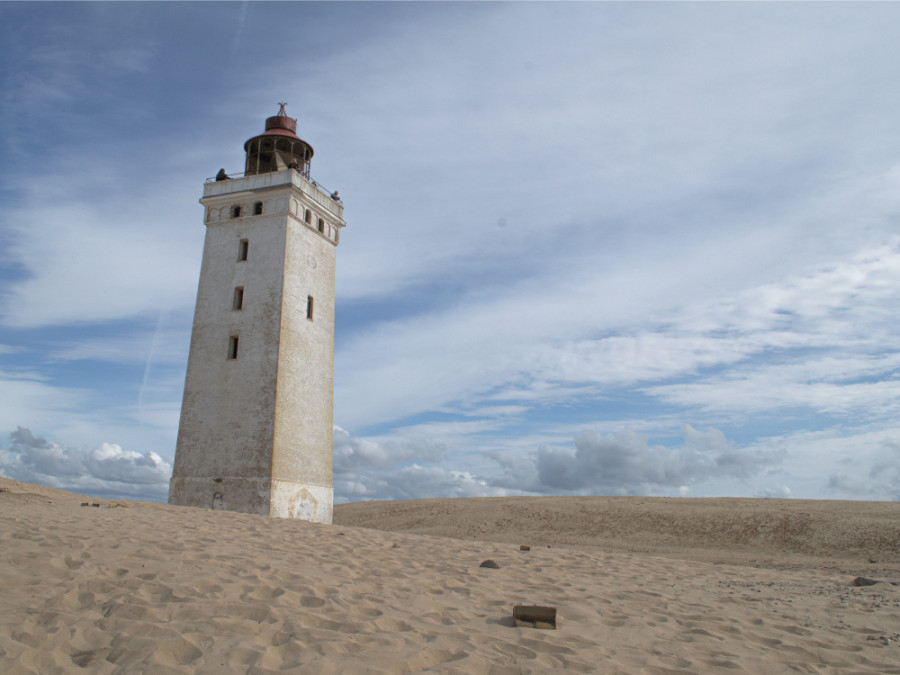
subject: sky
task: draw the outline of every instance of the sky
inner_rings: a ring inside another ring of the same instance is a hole
[[[282,101],[315,151],[311,177],[343,197],[347,224],[337,250],[334,439],[334,501],[516,495],[619,495],[900,500],[900,72],[900,5],[893,3],[22,3],[0,3],[2,41],[0,208],[0,475],[95,495],[165,501],[174,453],[203,241],[201,185],[219,170],[242,171],[244,141],[258,134]]]

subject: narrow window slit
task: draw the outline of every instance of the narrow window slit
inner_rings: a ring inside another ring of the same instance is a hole
[[[236,360],[238,357],[238,346],[239,340],[238,336],[234,335],[229,338],[228,360]]]
[[[307,311],[306,315],[308,320],[313,320],[313,315],[314,301],[312,296],[307,296]]]
[[[244,291],[244,287],[237,287],[234,289],[233,304],[233,311],[242,310]]]
[[[248,239],[242,239],[239,243],[238,261],[247,261],[248,257],[249,242]]]

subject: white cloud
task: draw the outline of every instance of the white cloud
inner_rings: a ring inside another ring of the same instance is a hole
[[[71,361],[88,361],[123,364],[146,363],[150,361],[157,366],[181,365],[186,363],[190,341],[190,327],[179,321],[177,326],[163,325],[167,323],[176,323],[171,319],[166,320],[164,312],[160,314],[156,330],[146,330],[135,328],[125,335],[104,335],[66,340],[48,352],[48,360]]]
[[[506,489],[490,485],[486,480],[467,472],[450,470],[441,467],[412,464],[385,474],[365,474],[357,476],[355,480],[335,478],[336,501],[358,501],[392,499],[396,500],[434,498],[453,498],[495,496],[504,496],[510,493]]]
[[[334,459],[334,474],[339,475],[371,469],[382,469],[395,467],[399,464],[416,460],[427,462],[438,462],[446,451],[440,444],[423,438],[378,440],[353,438],[344,430],[336,426],[333,433]]]
[[[200,228],[160,227],[160,223],[190,222],[197,213],[192,209],[176,214],[165,198],[144,195],[127,207],[119,199],[105,198],[101,204],[89,205],[74,197],[64,204],[42,205],[38,198],[10,212],[7,224],[13,235],[12,252],[28,272],[25,277],[11,284],[0,305],[0,321],[8,327],[25,328],[53,325],[106,322],[174,309],[184,311],[192,305],[200,259]],[[180,202],[182,208],[190,201]]]
[[[33,371],[19,370],[0,370],[0,426],[0,430],[13,428],[25,418],[30,423],[43,423],[50,424],[53,419],[67,414],[76,409],[85,397],[86,391],[73,388],[56,387],[47,381],[47,377]]]
[[[851,205],[858,212],[861,197],[871,210],[873,175],[841,175],[842,153],[856,150],[870,120],[859,108],[855,95],[867,92],[849,68],[822,68],[823,39],[834,57],[834,41],[827,25],[783,39],[787,29],[776,21],[757,21],[752,31],[736,31],[726,15],[711,10],[673,35],[670,21],[685,19],[677,9],[645,13],[638,28],[627,15],[583,6],[558,8],[539,17],[519,8],[486,13],[477,20],[458,14],[430,31],[412,29],[400,41],[389,35],[375,47],[386,67],[369,72],[361,84],[345,76],[371,57],[372,44],[341,50],[321,65],[320,76],[336,95],[356,104],[341,106],[337,127],[348,132],[348,145],[367,148],[368,165],[347,172],[358,209],[375,219],[348,231],[342,258],[341,298],[371,297],[470,268],[515,260],[539,270],[568,253],[585,252],[603,269],[627,243],[677,254],[687,245],[707,248],[703,270],[723,262],[731,276],[787,255],[804,256],[842,233],[837,226]],[[706,244],[711,240],[759,241],[763,235],[773,244],[759,250],[737,245],[738,255],[725,260]],[[840,51],[856,64],[881,45],[861,30]],[[880,64],[865,63],[869,76],[889,82],[893,75]],[[550,47],[536,57],[529,35],[538,32]],[[417,83],[418,106],[407,106],[410,83]],[[436,46],[467,44],[465,54]],[[829,130],[837,122],[848,132],[837,137]],[[881,158],[891,156],[868,144],[866,150]],[[378,170],[388,156],[395,172]],[[503,216],[510,225],[502,230],[493,225]],[[627,250],[630,265],[641,261]],[[860,41],[858,53],[847,45]],[[615,33],[624,24],[626,38]]]
[[[339,427],[334,428],[334,475],[335,499],[339,502],[347,501],[449,497],[471,497],[509,494],[509,490],[492,485],[489,479],[468,471],[448,467],[443,465],[467,434],[477,435],[483,428],[464,421],[458,425],[413,426],[403,429],[396,435],[377,437],[355,438]]]
[[[716,428],[703,432],[688,426],[683,429],[684,442],[680,447],[672,448],[649,444],[646,438],[628,430],[610,437],[591,430],[582,431],[574,440],[574,448],[543,446],[526,452],[490,451],[474,462],[484,469],[483,473],[449,469],[441,465],[446,453],[434,451],[435,442],[398,443],[392,440],[351,438],[345,431],[337,429],[335,435],[335,487],[338,500],[394,499],[532,494],[685,494],[694,486],[716,479],[748,479],[768,468],[778,466],[784,457],[783,450],[739,450]]]
[[[57,444],[33,435],[29,429],[19,427],[10,437],[9,449],[0,449],[0,474],[9,478],[98,496],[164,500],[167,495],[172,466],[154,452],[139,453],[125,450],[116,444],[102,443],[92,449],[77,449]]]
[[[666,385],[648,388],[648,393],[670,404],[695,407],[706,413],[723,412],[751,415],[766,411],[803,409],[821,414],[853,415],[883,419],[900,411],[900,381],[893,379],[888,381],[831,383],[826,381],[810,381],[800,374],[816,369],[815,364],[808,362],[799,367],[777,365],[737,370],[727,375],[692,384]],[[874,364],[870,362],[853,375],[860,377],[871,371]],[[893,378],[894,367],[889,367],[880,373]]]
[[[832,499],[836,498],[897,500],[898,496],[891,467],[896,464],[896,448],[900,442],[900,429],[893,420],[877,422],[860,420],[858,425],[847,421],[813,430],[801,429],[765,438],[758,438],[746,444],[745,449],[757,452],[783,452],[783,462],[761,474],[752,483],[754,491],[744,496],[778,496],[779,486],[789,486],[792,497],[801,498]]]
[[[460,401],[490,400],[531,402],[602,397],[604,387],[651,383],[641,390],[667,404],[752,413],[786,406],[832,412],[865,410],[885,414],[893,410],[900,391],[891,379],[898,357],[886,350],[896,329],[891,308],[900,298],[900,242],[894,237],[888,243],[864,248],[848,256],[838,256],[810,270],[728,295],[709,289],[676,297],[663,276],[658,282],[638,280],[647,290],[620,294],[607,308],[609,293],[584,292],[585,285],[570,279],[540,288],[530,282],[411,318],[383,322],[355,339],[344,340],[338,352],[337,407],[340,421],[350,427],[401,417]],[[609,275],[600,270],[594,283]]]
[[[788,486],[783,485],[771,488],[765,488],[754,495],[758,498],[775,499],[785,499],[790,498],[793,496],[792,492]]]
[[[446,469],[436,465],[447,455],[447,449],[443,442],[414,433],[407,437],[369,438],[353,438],[343,429],[334,427],[334,475],[335,497],[337,501],[377,499],[402,499],[436,497],[481,496],[492,491],[486,482],[466,472]]]
[[[99,94],[97,87],[91,87],[97,80],[121,77],[133,77],[148,70],[155,51],[153,40],[145,40],[143,44],[134,44],[110,49],[105,60],[97,60],[95,51],[87,44],[76,46],[70,42],[51,45],[44,45],[42,49],[16,54],[17,67],[9,70],[10,77],[4,96],[6,104],[19,106],[36,111],[68,104],[81,99],[87,89]],[[104,91],[108,99],[114,99],[115,91]],[[60,32],[67,30],[59,25]]]
[[[829,477],[828,488],[841,495],[848,495],[858,498],[883,499],[900,501],[900,438],[896,437],[883,441],[878,449],[863,461],[858,457],[841,462],[834,473]]]
[[[685,443],[677,449],[649,445],[646,439],[632,432],[623,432],[615,436],[604,436],[592,431],[584,431],[574,439],[575,449],[542,447],[538,451],[535,460],[536,478],[535,491],[589,491],[595,494],[641,494],[654,491],[676,489],[682,486],[720,477],[746,478],[782,460],[781,454],[740,450],[727,441],[722,433],[716,429],[700,432],[689,426],[684,429]]]

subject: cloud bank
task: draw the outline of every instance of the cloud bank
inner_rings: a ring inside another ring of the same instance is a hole
[[[593,430],[583,430],[573,440],[572,447],[540,446],[529,452],[505,453],[483,453],[483,458],[499,467],[500,472],[487,470],[483,474],[454,470],[442,465],[450,453],[422,439],[354,439],[343,429],[335,428],[335,475],[336,497],[339,501],[515,495],[576,495],[581,494],[604,495],[688,495],[693,487],[715,478],[743,480],[779,466],[784,457],[784,451],[764,449],[739,450],[717,428],[702,432],[688,426],[683,429],[683,443],[675,448],[650,444],[646,438],[630,430],[609,436]]]
[[[29,429],[20,427],[11,433],[8,449],[0,449],[0,476],[96,496],[111,498],[133,498],[163,501],[167,499],[169,479],[172,471],[171,465],[154,452],[139,453],[125,450],[116,444],[104,443],[92,448],[80,449],[59,445],[34,435]]]

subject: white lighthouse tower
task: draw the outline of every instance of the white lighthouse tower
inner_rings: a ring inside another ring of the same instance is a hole
[[[265,132],[245,142],[246,166],[242,177],[219,176],[206,182],[201,203],[205,208],[206,233],[169,503],[331,523],[333,504],[332,466],[335,252],[344,223],[342,203],[309,178],[313,148],[296,135],[297,121],[286,116],[284,103],[276,116],[266,119]]]

